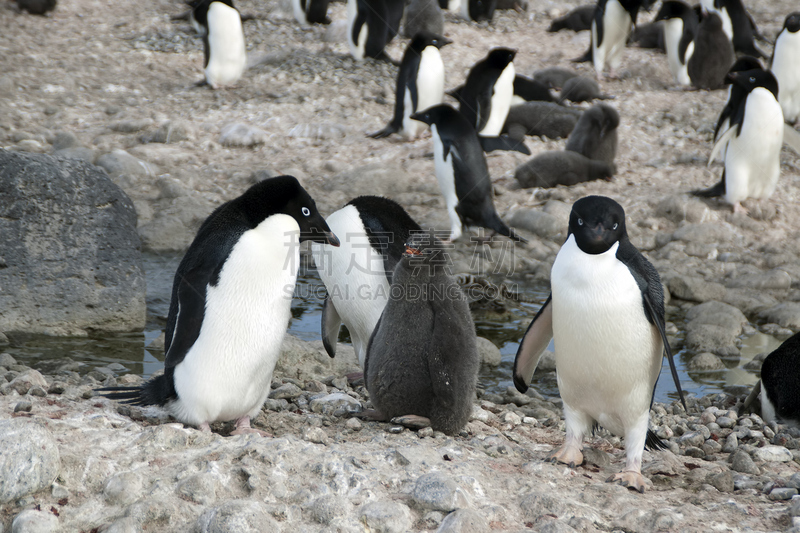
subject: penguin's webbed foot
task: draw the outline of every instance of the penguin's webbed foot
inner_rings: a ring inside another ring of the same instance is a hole
[[[574,468],[583,464],[584,458],[580,449],[570,444],[565,442],[562,446],[547,457],[547,460],[554,463],[562,463],[567,465],[571,468]]]
[[[361,419],[371,421],[384,422],[389,421],[387,417],[377,409],[367,409],[359,413],[354,413],[353,416]]]
[[[640,471],[630,470],[624,470],[610,477],[605,481],[608,483],[618,483],[624,487],[638,491],[639,493],[644,494],[647,481],[641,473]]]
[[[743,206],[742,206],[740,202],[735,202],[732,207],[732,210],[734,214],[742,214],[746,216],[750,213],[749,212],[748,209]]]
[[[411,429],[421,429],[426,427],[430,427],[431,423],[430,419],[428,418],[417,415],[405,415],[403,416],[395,417],[391,419],[391,423],[398,424]]]
[[[230,434],[231,436],[235,435],[250,434],[257,434],[263,437],[273,437],[270,434],[260,430],[251,427],[250,422],[250,416],[246,416],[241,418],[236,421],[236,427]]]
[[[198,426],[198,430],[204,433],[211,433],[211,429],[209,424],[208,422],[204,422]]]

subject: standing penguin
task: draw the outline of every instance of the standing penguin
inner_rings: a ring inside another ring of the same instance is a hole
[[[755,22],[751,16],[746,10],[741,0],[701,0],[701,4],[706,11],[715,13],[720,16],[724,31],[731,42],[735,51],[760,58],[767,57],[755,44],[754,38],[758,36],[763,39],[759,33]]]
[[[322,341],[328,354],[334,358],[340,327],[343,322],[347,328],[360,364],[363,369],[369,339],[388,300],[393,271],[405,251],[405,244],[413,232],[422,230],[400,205],[390,199],[374,196],[361,196],[350,201],[346,206],[327,217],[326,221],[331,230],[342,239],[341,246],[332,248],[322,244],[312,244],[315,263],[320,276],[326,287],[327,293],[322,312]]]
[[[800,117],[800,66],[800,15],[800,11],[787,15],[782,31],[778,34],[770,63],[770,67],[778,82],[780,89],[778,96],[784,115],[785,121],[790,124],[797,122]]]
[[[405,6],[405,0],[347,0],[347,9],[348,29],[347,33],[348,43],[351,55],[358,61],[362,61],[367,57],[393,62],[391,58],[385,53],[385,48],[393,39],[397,35]]]
[[[603,79],[605,65],[609,66],[611,78],[616,76],[616,70],[621,63],[623,54],[631,29],[635,24],[639,10],[645,2],[641,0],[598,0],[591,28],[591,46],[590,51],[596,74],[598,78]]]
[[[214,89],[232,85],[240,79],[246,67],[247,62],[245,44],[240,13],[234,6],[232,0],[202,0],[195,7],[190,18],[194,26],[202,36],[204,45],[204,64],[205,82]]]
[[[415,233],[406,245],[405,254],[395,268],[391,289],[392,298],[388,302],[369,342],[365,364],[365,380],[371,401],[383,418],[421,428],[429,424],[435,430],[452,435],[458,433],[466,424],[472,411],[479,365],[476,334],[466,298],[454,278],[448,274],[449,262],[442,243],[435,238],[435,231]]]
[[[725,168],[721,182],[709,189],[692,192],[698,196],[723,196],[732,207],[734,212],[746,212],[740,202],[747,198],[768,198],[775,191],[780,173],[780,151],[784,141],[800,154],[800,134],[784,123],[782,110],[777,100],[778,82],[770,71],[754,69],[729,73],[727,79],[745,90],[748,94],[731,113],[727,130],[720,135],[709,156],[709,165],[723,150]]]
[[[329,0],[292,0],[293,12],[294,16],[298,23],[304,26],[311,24],[328,24],[331,22],[327,14],[329,4]]]
[[[464,227],[479,226],[489,229],[515,240],[526,242],[501,220],[494,207],[492,184],[482,147],[474,129],[465,116],[448,105],[440,104],[410,117],[430,125],[434,144],[434,159],[436,176],[446,203],[451,222],[451,231],[450,240],[457,240],[461,235]]]
[[[696,11],[687,4],[678,0],[668,0],[663,3],[654,20],[664,22],[664,38],[670,71],[674,79],[678,84],[686,86],[691,85],[691,80],[688,73],[688,61],[694,52],[694,38],[699,22]]]
[[[291,314],[292,288],[296,282],[300,243],[307,240],[338,245],[338,240],[317,210],[314,201],[294,177],[283,176],[266,180],[252,186],[239,197],[220,206],[206,219],[179,265],[175,276],[165,335],[165,372],[139,387],[116,387],[100,389],[104,396],[138,405],[160,405],[180,421],[210,432],[209,423],[236,419],[236,433],[259,432],[250,427],[250,419],[258,414],[270,391],[272,375]]]
[[[38,15],[44,15],[49,11],[55,9],[56,5],[56,0],[15,0],[20,11],[26,11],[31,14]]]
[[[714,133],[714,139],[715,143],[719,139],[720,135],[727,131],[730,125],[730,119],[732,114],[740,109],[748,95],[748,91],[739,84],[729,84],[728,91],[728,98],[725,105],[718,118]],[[758,59],[751,56],[741,56],[733,65],[729,70],[729,74],[733,72],[746,71],[755,69],[764,70],[762,64]],[[725,150],[726,146],[721,148]]]
[[[439,52],[440,48],[452,42],[448,39],[426,31],[421,31],[413,38],[406,49],[399,70],[396,85],[396,96],[394,118],[384,129],[369,135],[374,138],[382,138],[399,132],[407,139],[414,139],[425,130],[425,125],[417,121],[411,120],[410,116],[414,113],[442,103],[444,95],[444,65]]]
[[[797,371],[800,367],[800,332],[788,339],[766,357],[761,368],[761,377],[744,403],[745,410],[760,394],[761,406],[761,415],[765,423],[773,422],[800,425],[800,376]]]
[[[592,160],[603,161],[613,169],[614,161],[618,142],[617,129],[620,120],[619,113],[611,106],[604,104],[597,104],[584,112],[569,136],[564,150],[580,153]]]
[[[644,493],[646,482],[640,471],[644,446],[662,448],[666,446],[648,428],[649,412],[662,364],[663,354],[667,354],[676,388],[684,400],[664,328],[664,303],[661,282],[656,270],[631,243],[627,235],[623,208],[612,199],[600,196],[587,196],[575,202],[570,215],[567,240],[558,253],[551,271],[551,294],[532,321],[519,346],[514,365],[514,383],[521,392],[526,391],[540,357],[552,338],[554,342],[558,388],[565,407],[566,437],[564,444],[550,456],[551,460],[575,466],[583,462],[583,438],[597,424],[617,435],[624,436],[627,456],[625,469],[608,479]]]
[[[718,14],[713,12],[707,12],[703,17],[698,27],[693,41],[687,54],[691,53],[687,60],[687,72],[693,87],[700,89],[711,90],[719,88],[724,84],[726,75],[735,60],[735,54],[730,41],[723,30],[722,22]]]

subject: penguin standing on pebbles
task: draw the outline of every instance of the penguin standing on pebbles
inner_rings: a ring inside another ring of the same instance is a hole
[[[714,12],[707,12],[703,17],[697,28],[694,38],[687,51],[687,72],[692,86],[699,89],[712,90],[720,88],[725,82],[725,77],[735,60],[735,53],[730,41],[724,32],[721,20],[718,14]]]
[[[380,418],[416,428],[430,426],[434,429],[452,435],[458,433],[466,424],[472,411],[479,365],[476,334],[466,297],[455,280],[448,272],[450,264],[443,244],[436,239],[434,230],[414,234],[406,245],[405,253],[396,267],[392,279],[391,296],[369,342],[365,364],[365,381],[370,398]]]
[[[160,405],[180,421],[210,432],[209,423],[236,420],[235,433],[264,433],[250,427],[250,418],[257,416],[270,391],[272,376],[291,315],[291,301],[300,259],[300,243],[307,240],[338,246],[339,242],[317,210],[314,201],[293,176],[283,176],[265,180],[251,187],[241,196],[218,207],[204,222],[179,265],[175,276],[165,335],[165,372],[139,387],[110,387],[98,391],[104,396],[136,405]]]
[[[368,57],[386,61],[393,62],[385,51],[386,47],[398,33],[405,6],[404,0],[347,0],[347,13],[348,27],[347,36],[350,52],[356,61],[362,61]]]
[[[694,52],[694,38],[699,22],[697,14],[688,4],[678,0],[668,0],[663,3],[654,20],[658,22],[663,21],[664,27],[664,38],[669,68],[674,79],[678,84],[686,86],[692,84],[688,72],[688,61]]]
[[[521,341],[514,364],[514,383],[521,392],[526,392],[540,356],[553,338],[554,342],[558,387],[564,406],[566,437],[564,444],[550,456],[551,461],[564,463],[573,467],[583,463],[583,438],[597,424],[625,438],[627,458],[625,469],[608,479],[644,493],[646,482],[640,471],[644,446],[664,449],[664,443],[648,429],[649,412],[665,352],[668,358],[677,389],[683,400],[681,389],[664,328],[664,303],[661,282],[656,270],[631,243],[627,235],[623,208],[612,199],[600,196],[587,196],[575,202],[570,213],[567,239],[557,255],[551,271],[551,294],[533,320]]]
[[[214,89],[233,85],[240,79],[246,67],[247,61],[245,43],[240,12],[233,6],[233,0],[202,0],[195,7],[190,18],[194,26],[202,36],[204,45],[204,66],[205,82]]]
[[[306,26],[312,24],[330,24],[330,20],[327,15],[329,0],[292,0],[293,12],[295,18],[301,25]]]
[[[591,49],[580,61],[592,59],[597,77],[603,79],[605,67],[608,66],[610,76],[615,78],[617,69],[621,63],[624,50],[632,28],[635,25],[639,10],[642,6],[649,7],[649,2],[642,0],[598,0],[591,28]]]
[[[800,10],[787,16],[783,27],[776,40],[774,49],[770,64],[770,68],[776,77],[780,88],[778,98],[784,113],[784,118],[787,123],[793,124],[800,119],[800,66],[800,17]]]

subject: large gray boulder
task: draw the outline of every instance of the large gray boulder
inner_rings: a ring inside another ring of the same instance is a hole
[[[145,281],[142,264],[139,238],[136,231],[137,217],[131,200],[102,170],[83,161],[49,156],[0,150],[0,299],[0,331],[20,331],[58,335],[82,335],[87,329],[110,331],[130,331],[143,329],[145,322]]]
[[[0,504],[11,502],[49,487],[59,473],[61,464],[57,444],[51,433],[41,424],[28,419],[17,418],[0,421],[0,480]]]

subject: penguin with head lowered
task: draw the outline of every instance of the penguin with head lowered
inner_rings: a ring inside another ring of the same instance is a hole
[[[654,20],[664,22],[664,38],[669,68],[674,79],[678,84],[687,86],[692,84],[688,73],[688,61],[694,52],[694,39],[699,21],[697,12],[687,4],[679,0],[668,0],[663,3]]]
[[[450,265],[443,244],[436,239],[434,230],[413,234],[405,247],[405,252],[395,268],[392,278],[392,294],[369,341],[364,372],[370,399],[381,418],[413,427],[431,426],[435,430],[452,435],[458,433],[466,424],[472,411],[479,365],[476,334],[466,297],[454,278],[448,272]]]
[[[778,95],[778,99],[783,111],[785,121],[792,125],[800,119],[800,66],[800,16],[800,11],[796,11],[786,17],[783,28],[776,39],[772,57],[770,63],[770,67],[778,82],[780,90]]]
[[[362,61],[367,57],[394,62],[385,52],[385,48],[398,33],[405,6],[405,0],[347,0],[347,15],[348,25],[347,36],[350,53],[358,61]]]
[[[450,241],[461,237],[464,227],[477,226],[489,229],[515,240],[526,242],[501,220],[494,207],[492,184],[484,154],[478,136],[470,122],[464,116],[449,105],[441,104],[416,114],[410,117],[430,125],[434,144],[435,173],[445,200],[451,223]]]
[[[314,201],[294,177],[284,176],[265,180],[251,187],[240,196],[220,206],[205,220],[176,271],[165,335],[165,372],[139,387],[114,387],[99,390],[104,396],[138,405],[160,405],[180,421],[210,432],[209,423],[236,420],[236,433],[259,432],[250,427],[250,419],[258,414],[270,391],[272,375],[291,315],[291,303],[300,257],[300,242],[308,240],[337,246],[338,240],[317,210]]]
[[[773,422],[790,424],[800,428],[800,333],[794,335],[785,341],[765,358],[760,371],[761,377],[744,403],[744,409],[748,409],[756,397],[760,397],[762,419],[768,424]]]
[[[609,73],[612,77],[616,76],[616,70],[621,63],[623,54],[631,29],[635,25],[639,10],[642,6],[649,8],[650,1],[646,0],[598,0],[591,28],[591,49],[581,60],[591,57],[597,77],[603,79],[606,64],[609,68]]]
[[[327,14],[329,4],[329,0],[292,0],[293,14],[298,23],[304,26],[311,24],[328,24],[331,22]]]
[[[724,169],[722,180],[711,188],[692,192],[698,196],[723,196],[726,202],[732,206],[734,212],[747,212],[740,203],[747,198],[761,199],[770,197],[776,189],[780,171],[780,152],[784,141],[800,154],[800,134],[784,122],[782,110],[778,100],[778,84],[773,73],[760,69],[729,72],[727,80],[746,92],[746,97],[735,103],[731,92],[732,109],[728,119],[729,128],[719,136],[709,158],[709,166],[721,151],[724,155]]]
[[[514,87],[516,75],[513,63],[516,51],[506,48],[493,48],[486,57],[472,66],[463,85],[448,93],[459,101],[459,110],[479,135],[481,144],[485,151],[502,150],[516,150],[526,154],[531,154],[524,144],[507,138],[500,135],[514,97]]]
[[[233,85],[240,79],[246,67],[247,60],[244,36],[240,14],[233,4],[233,0],[201,0],[194,8],[190,19],[195,27],[202,36],[204,44],[204,66],[205,82],[214,89]]]
[[[350,201],[341,209],[328,216],[326,221],[331,230],[340,238],[340,247],[317,243],[312,244],[313,255],[318,272],[327,290],[322,312],[322,342],[328,354],[334,358],[340,328],[342,323],[347,327],[358,360],[363,369],[369,339],[388,300],[393,271],[405,251],[405,244],[412,233],[421,229],[399,204],[389,199],[376,196],[360,196]]]
[[[370,135],[374,138],[382,138],[398,132],[407,139],[415,139],[427,126],[410,118],[413,113],[442,103],[444,96],[444,65],[438,49],[451,43],[450,39],[425,31],[416,34],[406,49],[399,70],[396,85],[396,96],[394,116],[391,122],[383,129]]]
[[[648,429],[649,413],[664,354],[667,354],[676,388],[683,399],[681,389],[665,332],[663,291],[657,271],[630,242],[626,231],[624,210],[615,200],[600,196],[588,196],[575,201],[570,214],[568,238],[557,255],[551,271],[551,294],[532,321],[519,346],[514,365],[514,383],[521,392],[526,391],[540,357],[552,338],[554,342],[558,389],[564,404],[566,435],[564,444],[550,456],[551,460],[575,466],[583,462],[583,440],[596,424],[624,438],[627,458],[625,469],[608,479],[644,493],[646,482],[641,473],[643,447],[662,448],[666,446]]]

